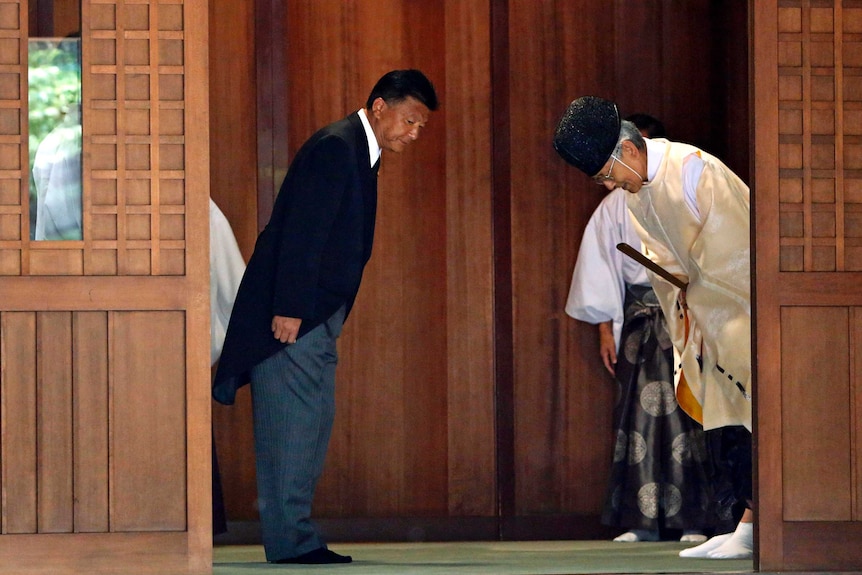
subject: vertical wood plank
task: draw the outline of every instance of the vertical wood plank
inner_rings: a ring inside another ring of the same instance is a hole
[[[109,487],[108,480],[108,333],[106,312],[75,312],[73,316],[72,348],[74,352],[72,364],[73,368],[74,420],[74,528],[76,532],[105,532],[109,531],[108,500]]]
[[[337,415],[326,468],[320,484],[315,506],[317,514],[445,515],[447,506],[446,323],[446,252],[441,248],[445,231],[445,116],[434,113],[419,140],[401,154],[384,153],[380,171],[374,253],[366,269],[360,293],[339,341],[340,361],[337,378]],[[378,77],[391,69],[413,67],[424,70],[443,96],[445,88],[444,68],[441,61],[443,14],[441,3],[409,4],[391,1],[350,4],[304,1],[289,3],[287,16],[288,76],[289,146],[293,152],[317,129],[362,107]],[[381,53],[377,47],[385,42],[392,49]],[[403,24],[410,21],[409,35]]]
[[[36,317],[37,352],[36,359],[37,387],[37,439],[38,521],[40,533],[68,533],[73,531],[72,384],[72,353],[71,314],[67,312],[37,312]]]
[[[109,330],[111,395],[110,402],[110,449],[111,453],[110,482],[110,523],[112,532],[133,531],[186,530],[186,443],[185,354],[183,345],[163,346],[164,341],[185,342],[185,321],[183,312],[113,312]]]
[[[181,457],[176,461],[186,464],[185,489],[185,509],[189,541],[188,560],[189,570],[209,573],[212,569],[213,500],[212,495],[212,437],[210,367],[210,288],[211,276],[209,253],[210,144],[209,69],[209,15],[207,2],[191,1],[185,3],[172,24],[175,29],[183,32],[182,59],[184,74],[184,122],[182,129],[184,146],[177,147],[184,155],[183,178],[176,182],[186,190],[184,270],[188,284],[185,314],[171,320],[170,326],[176,326],[175,341],[183,342],[174,359],[182,372],[170,370],[171,380],[180,388],[178,392],[185,400],[181,423],[185,425],[175,454]],[[187,449],[182,450],[183,438]]]
[[[851,517],[851,496],[849,378],[849,313],[846,307],[784,307],[781,314],[782,352],[782,442],[792,448],[783,459],[784,521],[848,521]]]
[[[446,55],[445,95],[446,131],[446,257],[447,282],[446,289],[448,408],[448,513],[453,516],[494,516],[497,499],[496,456],[494,427],[493,293],[491,155],[491,87],[489,2],[463,2],[451,0],[445,3]]]
[[[401,154],[392,155],[403,172],[403,181],[383,188],[383,213],[394,217],[383,222],[392,234],[377,236],[391,243],[403,246],[399,264],[404,278],[402,312],[405,322],[403,333],[404,354],[403,410],[407,433],[403,446],[404,506],[417,515],[446,514],[448,504],[447,473],[449,423],[446,388],[448,367],[447,314],[447,254],[442,240],[435,249],[427,249],[431,242],[447,235],[446,139],[447,135],[447,116],[440,111],[433,112],[419,139]],[[418,23],[405,37],[401,56],[391,63],[392,67],[414,67],[422,70],[434,84],[440,98],[447,92],[446,69],[440,54],[445,53],[445,36],[436,32],[445,28],[443,2],[400,2],[401,21]],[[374,10],[368,10],[359,29],[367,29],[373,24]],[[405,233],[394,232],[398,225],[392,225],[397,217]],[[417,491],[418,486],[427,486],[422,494]],[[362,52],[373,52],[370,44]],[[381,39],[370,38],[375,45]],[[386,298],[385,292],[380,295],[383,302]]]
[[[613,97],[616,78],[613,32],[619,3],[593,2],[545,4],[523,0],[510,3],[511,119],[511,180],[514,376],[515,466],[516,514],[520,516],[570,513],[597,516],[601,507],[610,456],[610,419],[613,404],[612,386],[608,385],[597,353],[595,327],[573,321],[563,311],[581,234],[591,213],[603,196],[585,176],[562,160],[550,145],[558,120],[572,99],[588,93]],[[595,26],[599,18],[609,26]]]
[[[852,520],[858,522],[862,519],[862,467],[862,449],[860,449],[860,439],[862,439],[862,421],[859,416],[862,412],[862,309],[855,307],[851,309],[851,320],[850,331],[851,335],[850,350],[850,380],[851,392],[850,396],[851,418],[851,446],[852,500]]]
[[[38,527],[37,516],[37,450],[36,385],[36,314],[31,312],[5,312],[0,315],[0,360],[2,383],[2,412],[0,416],[2,423],[2,534],[36,533]]]
[[[284,24],[283,14],[291,3],[272,1],[239,0],[235,2],[210,2],[210,37],[218,40],[210,42],[211,167],[212,187],[211,195],[230,221],[243,254],[250,258],[258,233],[268,219],[280,180],[286,171],[286,153],[279,153],[287,144],[283,114],[274,117],[274,110],[283,110],[288,91],[281,82],[286,71],[282,65],[284,33],[279,32]],[[233,520],[257,520],[250,393],[246,387],[238,392],[236,404],[228,407],[212,402],[214,445],[218,456],[227,517]]]
[[[255,197],[258,189],[263,190],[263,181],[258,187],[257,154],[263,159],[265,146],[256,146],[256,110],[258,110],[263,134],[271,130],[262,106],[255,107],[257,92],[261,87],[255,81],[255,56],[251,48],[255,46],[254,15],[255,3],[251,0],[238,0],[230,2],[209,2],[210,35],[218,40],[209,44],[210,96],[210,158],[211,196],[230,222],[240,248],[246,259],[250,256],[258,231],[256,202],[248,200]],[[270,18],[260,18],[258,25],[272,24]],[[270,190],[269,197],[275,197]],[[273,187],[271,181],[266,186]]]
[[[778,568],[785,544],[782,526],[782,467],[783,451],[779,431],[782,425],[781,410],[781,332],[780,306],[777,294],[779,283],[777,264],[780,255],[777,243],[779,203],[779,110],[775,99],[779,86],[778,63],[778,29],[779,17],[777,0],[765,0],[751,3],[752,47],[752,142],[753,158],[752,189],[757,191],[752,196],[752,209],[755,234],[752,256],[755,273],[751,276],[755,282],[753,327],[756,352],[752,354],[755,385],[753,418],[757,431],[754,438],[755,456],[755,497],[757,502],[758,562],[759,569]]]

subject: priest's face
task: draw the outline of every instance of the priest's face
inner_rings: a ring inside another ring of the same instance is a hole
[[[610,191],[619,188],[631,193],[637,193],[645,183],[647,170],[646,157],[646,151],[638,150],[631,141],[625,140],[622,145],[621,155],[612,155],[600,171],[592,178],[596,183],[604,186]]]

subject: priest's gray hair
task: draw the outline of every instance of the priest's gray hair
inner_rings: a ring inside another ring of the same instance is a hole
[[[621,121],[620,135],[613,153],[614,156],[620,157],[622,153],[622,143],[627,140],[631,141],[638,150],[645,150],[645,141],[640,131],[633,122],[626,120]]]

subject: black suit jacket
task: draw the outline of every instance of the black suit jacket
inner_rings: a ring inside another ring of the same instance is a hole
[[[329,318],[343,305],[349,313],[358,291],[364,267],[371,255],[376,212],[377,173],[370,167],[368,141],[358,112],[317,131],[301,148],[292,162],[275,202],[270,220],[259,236],[238,291],[213,387],[213,397],[222,404],[233,404],[237,388],[249,382],[249,369],[286,346],[273,337],[271,323],[274,315],[301,318],[300,337]]]

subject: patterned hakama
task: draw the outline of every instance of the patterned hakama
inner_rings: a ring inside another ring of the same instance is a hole
[[[658,530],[660,526],[671,529],[704,529],[714,523],[714,511],[710,511],[712,500],[708,457],[703,433],[699,425],[679,409],[675,395],[673,379],[673,348],[659,303],[654,292],[648,286],[632,285],[626,287],[625,313],[616,367],[615,379],[618,385],[618,397],[614,412],[615,443],[606,503],[602,516],[603,524],[629,529]]]

